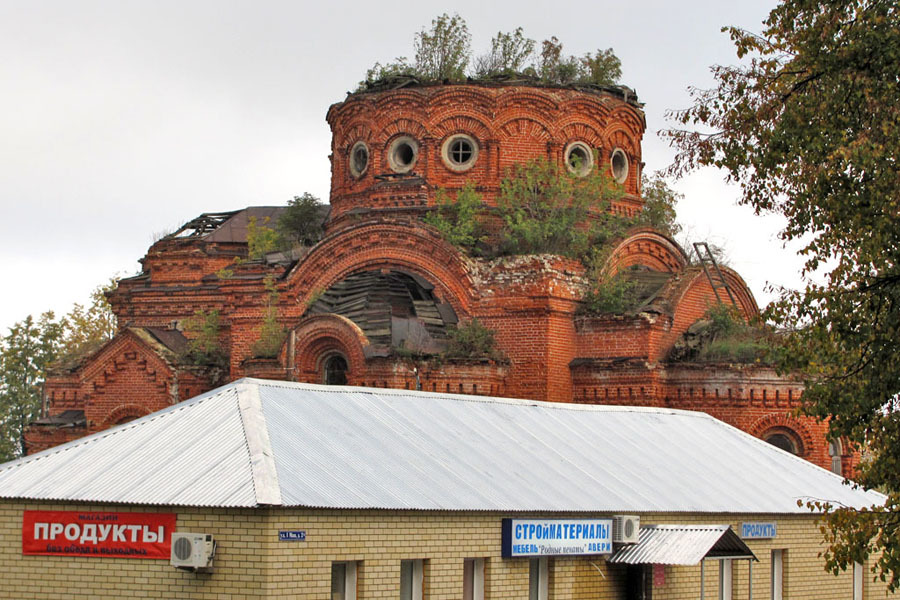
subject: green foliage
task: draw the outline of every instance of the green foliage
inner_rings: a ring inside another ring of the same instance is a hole
[[[476,77],[485,78],[500,75],[515,75],[525,70],[529,59],[533,54],[536,42],[532,39],[526,38],[520,26],[513,33],[498,32],[491,42],[491,49],[489,53],[476,58],[474,68]]]
[[[262,259],[267,254],[278,250],[284,246],[284,240],[280,233],[275,229],[269,227],[270,217],[266,217],[260,225],[255,217],[250,217],[248,222],[247,229],[248,257],[252,260]]]
[[[637,220],[637,224],[652,227],[673,238],[680,233],[681,227],[676,221],[675,205],[683,196],[671,189],[665,179],[660,176],[649,178],[645,175],[642,179],[641,195],[644,201],[644,206]]]
[[[296,196],[288,202],[288,206],[278,219],[277,230],[281,237],[292,245],[297,244],[308,246],[314,245],[323,236],[322,219],[322,210],[324,205],[319,198],[307,192],[300,196]]]
[[[623,314],[630,306],[635,282],[629,280],[625,272],[619,272],[611,277],[603,279],[588,289],[583,299],[582,311],[591,314]],[[589,279],[597,281],[596,270],[589,269]]]
[[[219,311],[215,310],[209,311],[197,310],[192,316],[184,321],[184,331],[188,334],[189,342],[187,349],[182,359],[192,364],[206,366],[226,366],[227,358],[220,341],[220,333],[221,329]]]
[[[407,57],[397,57],[394,62],[383,64],[376,62],[371,68],[367,70],[365,81],[359,83],[358,89],[362,89],[376,82],[390,79],[398,77],[415,77],[417,73],[414,65],[409,64]]]
[[[251,355],[256,358],[274,358],[278,356],[286,336],[286,330],[279,322],[277,305],[279,294],[274,280],[271,276],[267,276],[264,281],[264,285],[267,292],[267,303],[266,310],[260,330],[259,338],[251,345]]]
[[[501,243],[504,252],[510,254],[526,254],[549,253],[576,258],[584,258],[592,246],[601,244],[622,233],[626,225],[626,220],[612,214],[609,209],[611,200],[621,195],[621,188],[608,177],[597,171],[581,178],[545,159],[537,159],[524,164],[515,165],[501,182],[501,189],[498,201],[498,213],[502,220]]]
[[[23,455],[23,435],[26,425],[41,416],[43,384],[48,368],[59,355],[65,333],[65,323],[56,320],[53,312],[45,312],[36,322],[30,315],[10,328],[8,334],[0,339],[0,463]]]
[[[471,53],[470,48],[471,37],[466,22],[457,13],[451,17],[445,13],[434,19],[430,31],[421,30],[416,36],[415,45],[415,68],[418,75],[425,79],[441,81],[443,80],[458,81],[465,79],[465,73]]]
[[[605,50],[599,50],[595,51],[594,55],[586,54],[581,58],[581,63],[582,67],[579,81],[592,83],[596,85],[609,86],[617,84],[621,76],[621,61],[614,53],[612,47]]]
[[[673,171],[679,173],[700,165],[717,165],[742,187],[742,202],[760,211],[780,212],[787,220],[781,239],[803,243],[804,274],[819,273],[799,291],[787,291],[768,313],[770,319],[789,330],[780,368],[804,375],[806,413],[828,420],[831,437],[849,440],[868,454],[856,475],[862,485],[887,491],[890,509],[857,513],[843,509],[828,513],[830,551],[827,556],[829,569],[844,569],[871,552],[876,554],[877,568],[892,589],[900,588],[900,383],[900,228],[897,219],[900,195],[900,110],[900,5],[878,0],[808,2],[804,0],[784,0],[772,10],[760,35],[728,27],[742,65],[715,67],[716,89],[694,91],[694,106],[673,114],[676,121],[692,128],[667,132],[679,151]]]
[[[107,284],[98,286],[90,294],[90,304],[86,307],[79,303],[75,303],[70,311],[61,321],[64,332],[60,354],[57,360],[63,363],[79,359],[84,356],[91,353],[113,338],[117,331],[117,320],[107,299],[107,295],[117,287],[118,277],[112,277]]]
[[[771,362],[773,355],[773,341],[768,330],[763,327],[747,323],[737,309],[731,304],[718,303],[708,308],[704,318],[710,322],[707,331],[710,339],[700,347],[696,357],[697,361],[747,363],[758,362]]]
[[[505,357],[496,346],[494,331],[484,326],[476,317],[448,331],[448,348],[444,355],[447,358],[471,359],[486,358],[500,362],[504,361]]]
[[[481,195],[476,191],[475,184],[470,181],[465,184],[463,188],[458,191],[455,199],[451,200],[445,190],[438,189],[435,196],[436,210],[426,215],[423,221],[438,230],[444,239],[456,246],[469,249],[475,249],[484,238],[486,234],[482,225],[480,216],[484,206]]]
[[[562,53],[563,46],[555,36],[542,42],[541,52],[535,67],[542,81],[561,85],[580,84],[615,85],[621,76],[621,63],[611,48],[604,50],[597,50],[594,55],[586,54],[582,57],[567,56]]]
[[[366,79],[359,84],[358,91],[379,87],[380,83],[403,77],[414,78],[424,82],[465,82],[468,75],[476,79],[488,79],[500,76],[525,77],[547,85],[616,85],[621,75],[621,64],[611,48],[588,53],[581,57],[567,56],[562,53],[562,45],[555,36],[542,42],[540,53],[535,57],[535,41],[525,36],[521,26],[510,33],[499,32],[491,41],[491,51],[474,59],[472,69],[467,71],[471,56],[470,43],[471,39],[466,22],[458,15],[450,16],[445,13],[432,21],[431,30],[418,32],[415,37],[415,61],[411,64],[404,56],[386,64],[376,63],[366,74]]]

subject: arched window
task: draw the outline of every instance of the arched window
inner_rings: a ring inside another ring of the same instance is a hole
[[[775,432],[764,437],[765,441],[781,449],[796,455],[799,454],[799,447],[795,439],[794,439],[788,434],[784,432]]]
[[[839,475],[842,475],[842,448],[839,440],[831,440],[829,443],[829,454],[831,458],[831,471]]]
[[[327,385],[347,385],[347,377],[348,365],[346,359],[337,353],[328,357],[323,364],[323,382]]]

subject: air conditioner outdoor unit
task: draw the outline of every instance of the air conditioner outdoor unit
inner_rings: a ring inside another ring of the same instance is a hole
[[[178,568],[194,570],[210,568],[215,555],[216,543],[210,534],[182,532],[174,532],[172,536],[170,564]]]
[[[640,518],[635,515],[616,515],[613,518],[612,542],[620,544],[636,544],[639,540]]]

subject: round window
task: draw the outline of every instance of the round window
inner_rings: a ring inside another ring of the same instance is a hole
[[[369,151],[367,146],[363,141],[358,141],[353,146],[350,152],[350,161],[349,168],[352,176],[358,178],[362,176],[367,170],[369,159]]]
[[[629,166],[628,159],[624,151],[618,148],[613,151],[611,158],[611,165],[613,178],[619,183],[624,183],[628,175]]]
[[[586,144],[582,142],[573,142],[566,147],[565,154],[565,160],[567,169],[572,173],[579,176],[585,176],[593,169],[593,153],[590,147]]]
[[[390,168],[397,173],[405,173],[410,172],[417,160],[419,148],[415,139],[409,136],[401,136],[391,143],[388,153],[388,160]]]
[[[449,169],[459,172],[470,169],[474,164],[477,159],[478,153],[478,144],[471,136],[464,134],[457,134],[447,139],[442,146],[442,158],[444,163]]]

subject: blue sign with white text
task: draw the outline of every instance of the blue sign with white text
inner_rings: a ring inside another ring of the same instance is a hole
[[[771,539],[776,537],[777,533],[777,527],[775,522],[747,522],[741,524],[741,538],[746,539]]]
[[[305,541],[306,537],[306,531],[302,530],[279,530],[279,541]]]
[[[612,519],[502,519],[502,557],[612,554]]]

